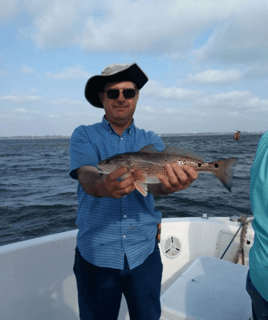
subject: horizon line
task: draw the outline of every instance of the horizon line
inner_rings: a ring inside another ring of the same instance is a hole
[[[189,135],[198,134],[233,134],[236,132],[234,131],[228,131],[222,132],[224,131],[214,132],[209,131],[207,132],[189,132],[171,133],[157,133],[155,134],[162,135],[180,135],[185,134],[183,135],[191,134]],[[72,136],[66,135],[35,135],[31,134],[33,135],[22,135],[4,136],[0,136],[0,139],[3,138],[28,137],[33,139],[35,137],[45,137],[49,138],[54,137],[64,137],[69,138]],[[260,134],[265,132],[267,131],[241,131],[241,133],[255,133]]]

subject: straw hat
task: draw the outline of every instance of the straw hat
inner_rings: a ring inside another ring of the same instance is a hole
[[[85,88],[85,96],[89,103],[98,108],[104,108],[99,98],[99,92],[103,91],[105,85],[108,83],[120,81],[130,81],[136,84],[138,91],[142,88],[148,80],[148,78],[142,70],[136,63],[130,64],[115,63],[107,66],[101,73],[101,75],[97,75],[90,78],[87,82]]]

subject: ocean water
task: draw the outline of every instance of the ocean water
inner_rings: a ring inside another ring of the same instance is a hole
[[[0,166],[1,170],[0,191],[0,245],[2,245],[69,230],[77,229],[75,224],[77,207],[76,191],[78,182],[69,177],[69,151],[70,139],[24,140],[0,140]],[[166,146],[176,146],[194,152],[202,157],[207,161],[212,161],[234,157],[239,159],[234,171],[232,192],[228,191],[214,175],[201,173],[196,181],[188,189],[163,197],[155,198],[155,208],[162,211],[163,218],[172,217],[199,217],[205,213],[211,216],[227,216],[245,214],[249,214],[250,210],[249,188],[250,184],[250,169],[253,163],[260,135],[254,134],[244,134],[239,141],[234,141],[232,135],[182,136],[176,136],[162,137]]]

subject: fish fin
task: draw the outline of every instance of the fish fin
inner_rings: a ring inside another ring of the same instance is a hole
[[[161,153],[161,154],[165,154],[177,156],[181,156],[194,159],[199,161],[204,162],[204,158],[190,151],[188,151],[181,149],[177,147],[175,147],[167,146]]]
[[[233,169],[235,166],[237,162],[237,159],[233,158],[228,159],[222,160],[217,161],[217,164],[219,164],[221,170],[213,171],[213,173],[222,183],[227,190],[231,192],[232,183],[233,175]]]
[[[147,190],[148,192],[147,186],[146,184],[140,181],[136,181],[135,183],[134,181],[134,185],[137,190],[138,191],[145,197],[146,197],[148,193]]]
[[[175,147],[167,146],[161,153],[161,154],[165,154],[179,156],[177,155],[182,156],[194,159],[199,161],[204,162],[204,158],[190,151],[188,151]],[[140,153],[159,153],[153,144],[149,144],[141,149],[139,152]]]
[[[158,153],[158,152],[153,144],[148,144],[150,145],[147,145],[140,150],[139,153]]]

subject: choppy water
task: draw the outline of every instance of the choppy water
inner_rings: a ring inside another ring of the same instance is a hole
[[[57,140],[0,140],[0,166],[1,170],[0,191],[0,245],[6,244],[69,230],[76,229],[75,223],[77,206],[77,199],[76,194],[77,182],[69,177],[69,139],[59,139]],[[175,217],[200,216],[205,213],[211,216],[226,216],[244,214],[248,214],[250,209],[249,190],[250,170],[261,135],[243,135],[240,141],[234,141],[232,135],[223,135],[162,137],[165,145],[177,146],[183,149],[192,151],[204,157],[207,162],[232,157],[236,157],[239,161],[235,169],[232,192],[228,192],[214,175],[200,173],[198,178],[188,189],[155,200],[155,207],[162,211],[162,217]]]

